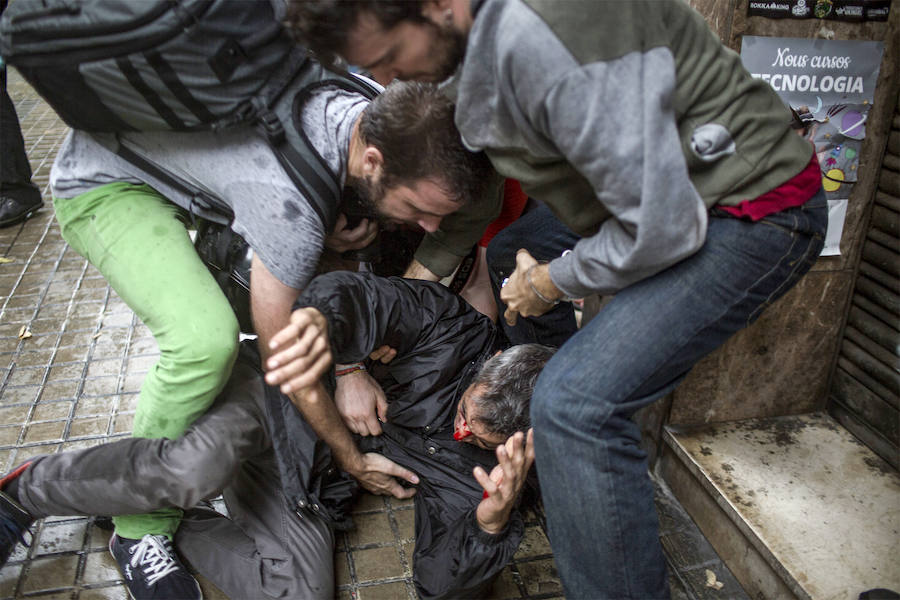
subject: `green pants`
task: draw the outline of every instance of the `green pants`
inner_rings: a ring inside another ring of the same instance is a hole
[[[229,303],[198,256],[187,233],[184,211],[146,185],[111,183],[71,199],[54,199],[54,206],[63,238],[101,272],[114,290],[151,331],[159,347],[160,357],[143,382],[134,420],[133,437],[177,439],[196,418],[204,413],[224,386],[237,353],[238,325]],[[174,508],[141,515],[115,517],[116,532],[122,537],[138,539],[147,534],[164,534],[172,537],[180,522],[181,510]]]

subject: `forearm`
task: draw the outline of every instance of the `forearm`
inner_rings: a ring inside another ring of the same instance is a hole
[[[320,382],[314,386],[290,393],[291,400],[320,439],[326,443],[331,448],[335,461],[341,469],[356,477],[361,469],[363,457],[353,440],[352,436],[340,416],[334,403],[328,395]]]
[[[442,278],[431,271],[416,259],[413,259],[405,272],[404,271],[403,277],[409,279],[416,279],[430,281],[438,281]]]
[[[269,346],[269,342],[273,336],[289,324],[293,303],[300,294],[300,290],[288,287],[279,281],[271,274],[255,254],[252,260],[250,302],[254,329],[258,336],[258,346],[264,365],[272,351]]]

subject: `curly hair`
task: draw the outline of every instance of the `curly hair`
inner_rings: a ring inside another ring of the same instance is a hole
[[[481,197],[492,178],[492,169],[484,152],[471,152],[465,148],[453,120],[454,106],[433,84],[395,81],[386,87],[384,92],[375,98],[362,114],[359,126],[359,134],[362,141],[377,148],[384,158],[382,184],[385,189],[412,184],[417,180],[430,179],[442,188],[455,202],[464,204]]]
[[[360,14],[365,13],[374,16],[382,27],[387,31],[403,21],[428,22],[422,14],[423,0],[288,0],[287,14],[284,21],[286,26],[298,40],[321,57],[332,60],[344,51],[347,41],[347,33],[354,27]]]

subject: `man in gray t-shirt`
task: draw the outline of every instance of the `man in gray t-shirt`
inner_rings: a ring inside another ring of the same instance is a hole
[[[233,229],[247,240],[253,252],[250,288],[251,314],[264,361],[273,349],[271,336],[289,325],[292,305],[313,274],[329,235],[309,200],[293,185],[264,139],[252,128],[203,133],[141,132],[107,136],[73,130],[59,153],[51,174],[55,209],[63,238],[101,272],[117,292],[151,330],[160,348],[160,358],[143,383],[134,420],[134,437],[175,439],[207,409],[225,384],[237,351],[238,326],[230,305],[192,247],[185,225],[193,198],[117,156],[111,149],[119,143],[170,176],[227,204],[234,214]],[[382,219],[420,226],[440,242],[439,222],[481,193],[482,182],[489,180],[487,160],[465,150],[453,123],[453,107],[435,89],[417,84],[393,85],[373,101],[335,86],[323,86],[302,100],[291,124],[301,129],[337,180],[353,187]],[[199,589],[174,556],[170,542],[178,526],[181,511],[172,509],[117,518],[111,546],[134,597],[198,597]],[[365,246],[374,234],[374,223],[332,233],[334,247]],[[318,378],[330,362],[330,358],[311,364],[286,359],[269,368],[290,368]],[[281,390],[291,393],[293,383],[287,380]],[[392,463],[386,467],[395,476],[400,468]],[[363,486],[379,489],[361,475]],[[134,560],[138,556],[148,556],[146,563]]]

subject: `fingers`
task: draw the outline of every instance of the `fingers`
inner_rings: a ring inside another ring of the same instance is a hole
[[[476,466],[473,470],[473,474],[475,478],[485,491],[490,498],[496,496],[499,490],[499,486],[497,482],[493,481],[490,476],[486,473],[482,467]]]
[[[388,364],[397,356],[397,350],[387,345],[384,345],[377,348],[370,353],[369,358],[374,361],[379,361],[384,364]]]
[[[280,385],[292,380],[290,388],[295,389],[309,385],[322,376],[331,363],[331,353],[327,343],[322,337],[317,337],[305,346],[302,340],[283,351],[273,356],[267,363],[269,370],[265,377],[266,382],[271,385]],[[291,391],[281,388],[286,393]]]
[[[416,494],[416,488],[406,488],[400,485],[395,483],[395,484],[391,491],[391,495],[396,498],[401,499],[405,499],[410,498]]]
[[[366,433],[360,435],[370,435],[374,436],[379,435],[383,432],[375,414],[371,412],[363,422],[362,421],[361,430],[363,427]]]
[[[378,231],[378,226],[377,222],[371,219],[361,219],[359,223],[352,228],[347,229],[347,217],[343,214],[339,214],[334,228],[331,233],[326,239],[326,246],[339,252],[349,250],[362,248],[370,244],[376,238]]]
[[[317,309],[310,307],[305,307],[292,312],[289,324],[270,338],[269,345],[270,350],[274,350],[280,347],[295,341],[301,333],[309,329],[313,330],[313,335],[322,334],[327,334],[327,322],[324,317]]]
[[[376,411],[379,418],[381,422],[387,422],[387,414],[389,405],[383,393],[378,395],[376,399]]]
[[[297,369],[290,369],[291,365],[288,366],[275,372],[275,378],[279,378],[284,382],[280,384],[280,389],[282,393],[287,394],[310,386],[314,384],[322,377],[332,364],[331,354],[330,351],[326,351],[310,366],[305,368],[301,367]],[[302,373],[294,377],[290,377],[284,373],[290,371]],[[277,383],[272,383],[272,385],[277,385]],[[266,379],[268,383],[268,374]]]

